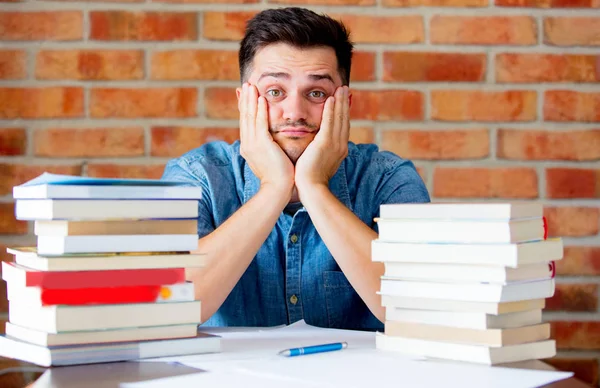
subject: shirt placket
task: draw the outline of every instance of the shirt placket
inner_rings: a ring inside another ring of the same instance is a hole
[[[286,299],[289,321],[290,324],[303,319],[301,287],[301,275],[302,233],[301,226],[303,223],[303,215],[299,211],[293,218],[286,242],[287,246],[286,253]]]

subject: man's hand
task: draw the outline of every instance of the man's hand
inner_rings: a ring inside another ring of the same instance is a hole
[[[259,97],[256,87],[245,82],[242,87],[240,109],[240,153],[248,163],[253,172],[261,182],[261,187],[268,186],[283,190],[291,196],[294,183],[294,166],[278,144],[273,139],[269,131],[267,103],[264,96]]]
[[[349,127],[349,92],[347,86],[341,86],[336,91],[334,97],[329,97],[325,103],[320,129],[314,139],[308,146],[296,163],[295,180],[299,195],[302,201],[302,192],[316,186],[328,186],[329,181],[333,176],[348,153]]]

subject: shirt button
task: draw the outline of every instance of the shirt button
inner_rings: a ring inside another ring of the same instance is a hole
[[[291,242],[295,244],[298,240],[298,236],[295,234],[293,234],[290,238]]]
[[[298,299],[296,295],[292,295],[290,298],[290,302],[295,305],[298,301]]]

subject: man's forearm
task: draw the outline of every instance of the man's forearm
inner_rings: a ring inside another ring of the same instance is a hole
[[[301,199],[304,206],[307,210],[314,225],[325,244],[353,287],[374,315],[383,322],[386,310],[381,305],[381,297],[376,293],[380,288],[380,279],[384,272],[384,264],[371,261],[371,241],[377,238],[377,233],[366,225],[334,196],[326,186],[315,186],[301,192]]]
[[[203,322],[212,316],[222,304],[241,277],[272,230],[283,209],[290,199],[282,190],[268,186],[262,186],[258,193],[213,232],[199,240],[197,252],[208,254],[208,263],[205,267],[198,269],[187,269],[186,274],[187,279],[194,282],[196,299],[202,300],[201,317]]]

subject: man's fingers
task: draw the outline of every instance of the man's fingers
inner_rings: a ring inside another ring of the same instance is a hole
[[[350,108],[349,103],[349,96],[350,92],[348,87],[344,87],[344,95],[342,107],[342,119],[340,131],[340,141],[345,147],[349,139],[350,124],[349,117],[350,113],[349,112]]]
[[[259,136],[269,135],[268,120],[268,115],[266,99],[259,95],[257,103],[257,110],[255,126],[258,137]]]
[[[331,139],[336,141],[340,138],[340,134],[343,121],[344,92],[344,88],[342,86],[336,90],[336,103],[334,109],[334,119],[331,134]]]
[[[334,106],[337,101],[335,97],[331,96],[327,98],[327,99],[324,105],[323,113],[319,132],[317,136],[323,139],[331,139],[331,134],[334,123]]]
[[[247,83],[243,82],[242,89],[240,97],[240,115],[239,119],[240,125],[240,141],[243,143],[247,138],[247,124],[246,120],[247,102]]]
[[[256,130],[257,101],[258,94],[255,85],[248,85],[248,93],[247,108],[248,110],[246,116],[247,124],[249,127],[249,134],[255,136],[257,131]]]

